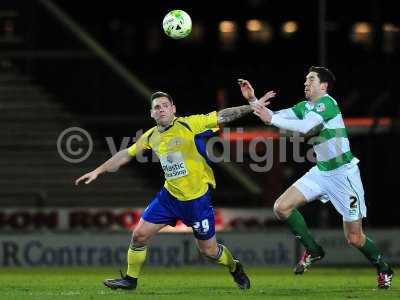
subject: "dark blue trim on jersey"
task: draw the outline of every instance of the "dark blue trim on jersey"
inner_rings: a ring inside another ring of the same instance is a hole
[[[176,121],[186,128],[191,132],[192,132],[192,130],[189,125],[185,122],[181,121]]]
[[[206,143],[207,138],[208,138],[214,135],[216,133],[215,132],[211,130],[207,130],[203,132],[195,135],[194,137],[194,141],[197,149],[200,154],[204,157],[208,165],[209,164],[210,165],[211,164],[211,160],[209,158],[207,154]]]

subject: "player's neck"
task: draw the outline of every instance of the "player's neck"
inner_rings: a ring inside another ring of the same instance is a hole
[[[326,93],[322,93],[318,95],[308,99],[308,101],[312,103],[313,104],[317,103],[319,100],[320,99],[328,94]]]
[[[167,123],[163,124],[158,123],[157,126],[157,128],[159,132],[163,132],[170,128],[173,123],[173,122],[175,118],[175,116],[173,116],[171,120]]]

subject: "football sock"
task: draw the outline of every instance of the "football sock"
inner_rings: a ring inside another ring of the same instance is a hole
[[[316,242],[314,238],[309,230],[301,213],[296,209],[295,209],[286,220],[286,222],[289,226],[289,227],[292,232],[299,240],[306,249],[313,254],[317,254],[321,253],[322,249]]]
[[[128,266],[127,271],[127,275],[134,278],[138,278],[139,275],[146,258],[147,248],[146,246],[142,247],[129,248],[128,251],[127,256]]]
[[[383,260],[381,252],[379,250],[375,244],[370,238],[366,237],[364,245],[362,247],[358,248],[372,264],[376,267],[378,272],[385,272],[390,270],[390,269],[389,265],[385,262]]]
[[[235,262],[231,253],[228,248],[221,244],[218,244],[219,251],[218,252],[217,256],[214,258],[218,265],[219,264],[225,266],[229,269],[230,272],[233,272],[235,270],[236,266],[236,262]]]

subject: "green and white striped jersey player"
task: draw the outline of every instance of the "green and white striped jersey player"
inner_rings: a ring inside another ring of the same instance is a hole
[[[346,128],[337,102],[330,95],[326,94],[318,99],[315,103],[307,100],[299,102],[294,107],[273,113],[270,123],[277,127],[306,134],[313,129],[317,131],[317,135],[312,138],[313,142],[313,146],[316,156],[316,165],[302,177],[293,184],[304,196],[306,201],[308,202],[318,199],[324,202],[330,201],[342,216],[344,221],[349,222],[355,221],[366,216],[366,208],[364,198],[364,192],[359,170],[357,165],[359,160],[352,154]]]
[[[381,253],[373,241],[364,234],[362,228],[362,218],[366,217],[366,210],[363,187],[358,166],[359,160],[353,156],[342,115],[337,102],[327,93],[331,90],[335,78],[331,71],[323,67],[310,67],[304,85],[305,100],[300,102],[293,107],[274,112],[259,103],[255,97],[254,90],[248,81],[240,79],[239,83],[242,93],[253,107],[254,113],[265,123],[282,129],[289,130],[306,134],[310,132],[317,133],[313,138],[313,147],[316,154],[317,164],[285,191],[276,201],[274,205],[274,212],[278,219],[284,221],[306,249],[304,253],[294,270],[295,274],[302,274],[315,262],[323,258],[325,254],[323,248],[318,245],[310,232],[302,215],[296,208],[318,199],[324,202],[330,201],[343,218],[344,233],[349,244],[359,249],[376,268],[378,275],[377,279],[379,288],[389,288],[392,282],[393,272],[388,264],[384,261]],[[276,93],[270,90],[261,100],[265,97],[269,98]]]

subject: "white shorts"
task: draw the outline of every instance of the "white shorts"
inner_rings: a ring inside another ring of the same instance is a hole
[[[337,172],[331,172],[327,173],[318,170],[316,166],[312,168],[304,175],[293,184],[305,197],[308,203],[317,199],[324,203],[330,201],[338,212],[342,215],[344,221],[350,222],[355,221],[366,216],[366,209],[364,197],[364,192],[359,169],[357,165],[352,165],[351,167],[343,168]]]

